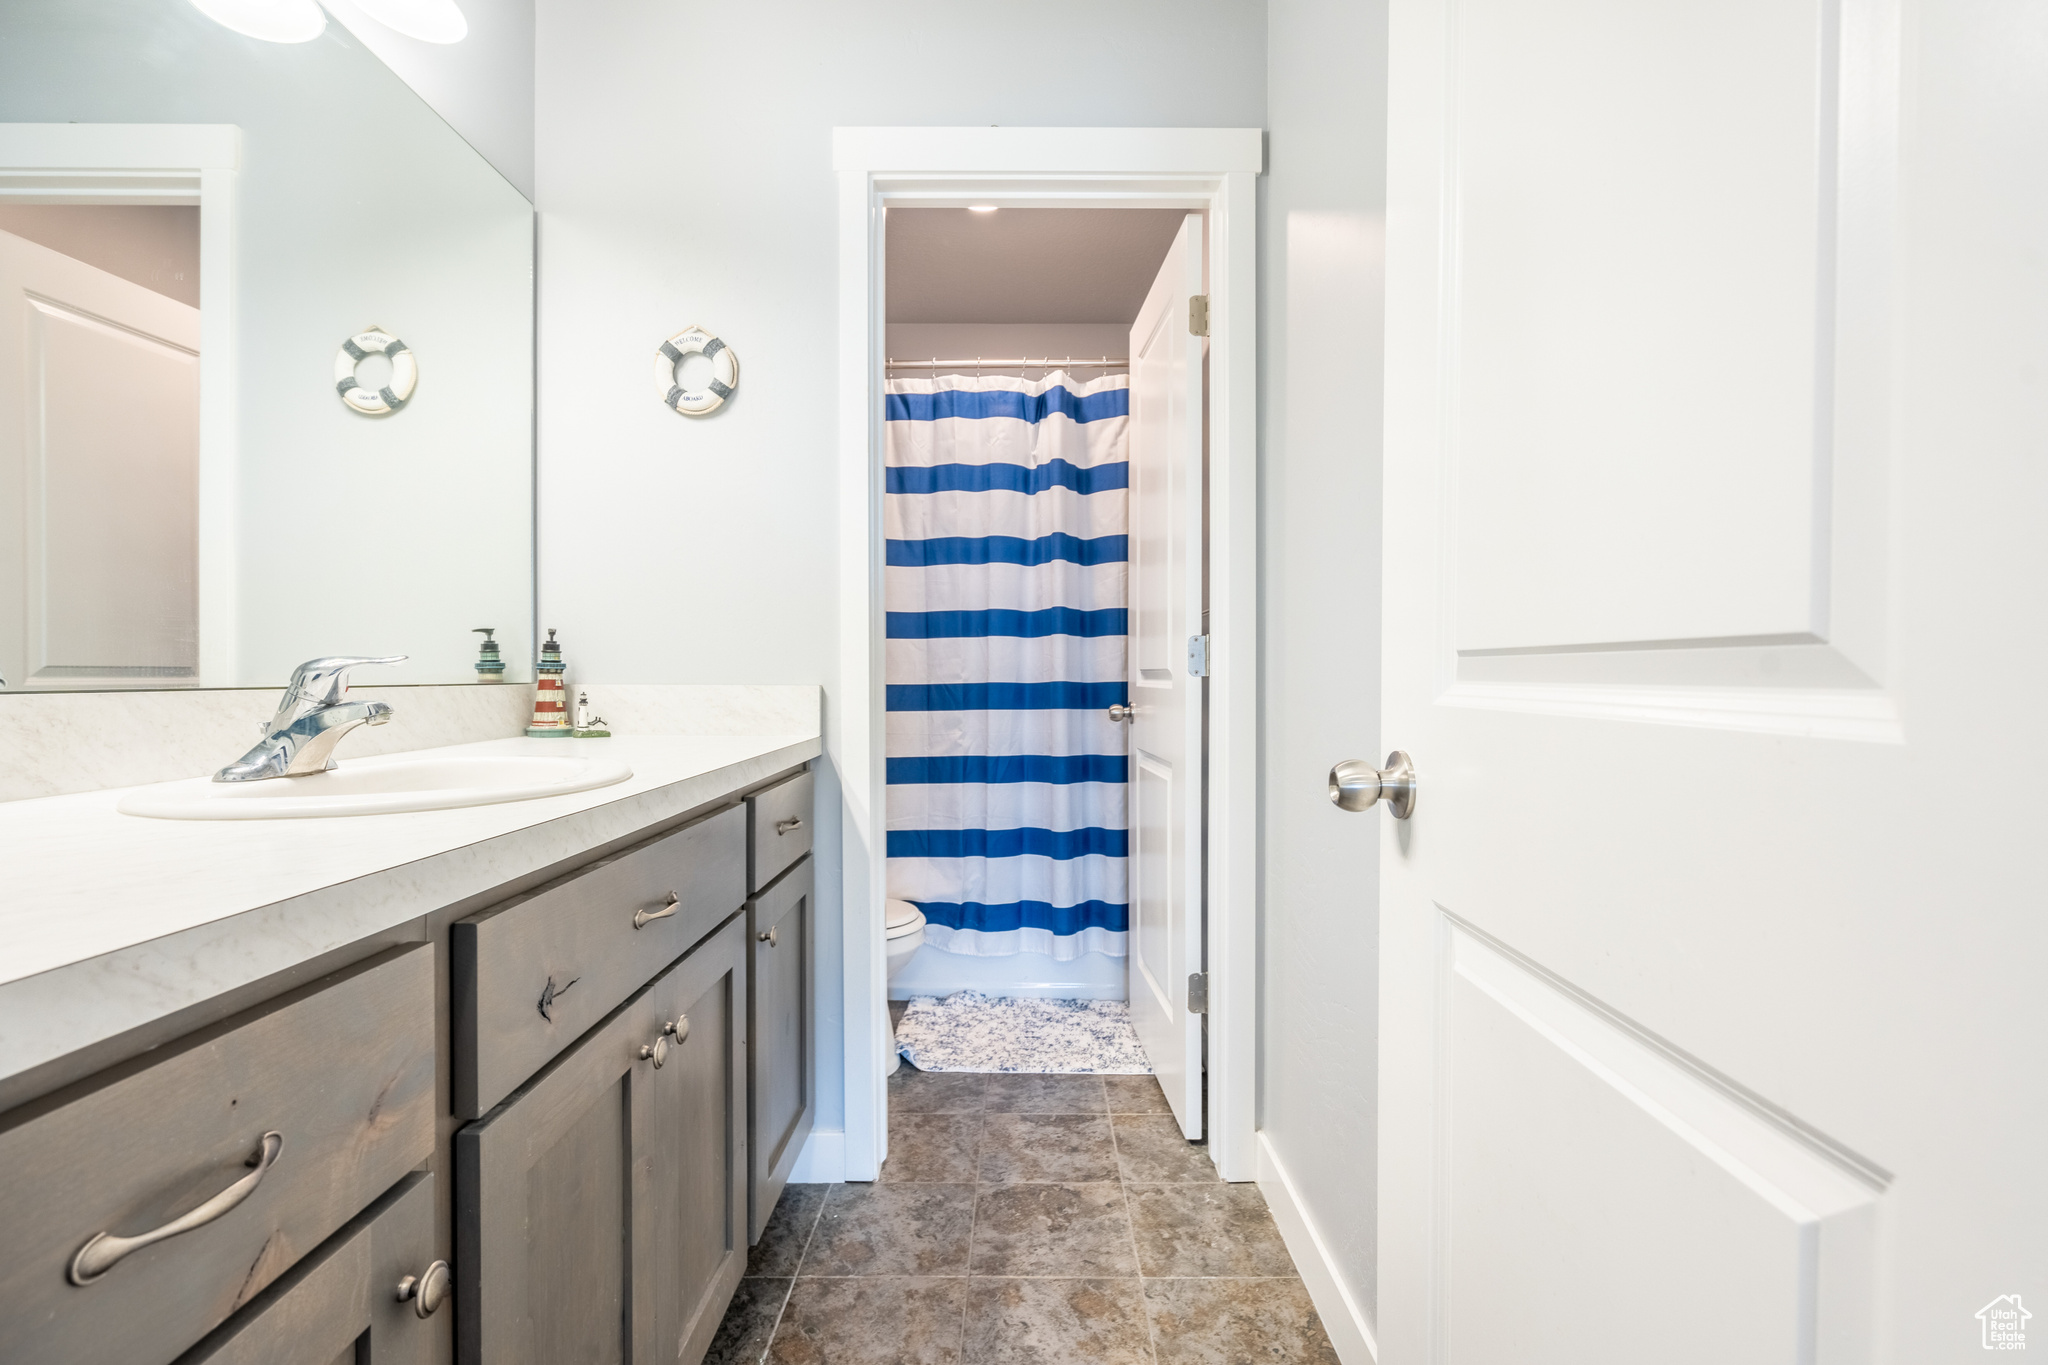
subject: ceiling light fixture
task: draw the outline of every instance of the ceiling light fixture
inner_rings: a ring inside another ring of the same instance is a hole
[[[319,37],[326,27],[326,15],[316,0],[191,0],[195,7],[219,24],[245,36],[278,43],[301,43]]]
[[[994,205],[974,205],[969,207],[969,211],[979,213],[992,213],[996,211],[998,206]]]
[[[468,32],[466,19],[454,0],[354,0],[359,8],[373,19],[401,34],[422,41],[439,44],[451,44],[461,41]]]

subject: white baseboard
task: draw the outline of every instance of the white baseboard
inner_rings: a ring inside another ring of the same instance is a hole
[[[1336,1273],[1323,1242],[1264,1132],[1257,1137],[1259,1171],[1257,1182],[1341,1362],[1345,1365],[1377,1365],[1377,1348],[1371,1325]]]
[[[838,1183],[845,1179],[845,1134],[843,1130],[819,1130],[813,1129],[800,1152],[788,1178],[791,1183]]]

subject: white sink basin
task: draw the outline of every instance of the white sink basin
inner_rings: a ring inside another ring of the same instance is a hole
[[[624,781],[633,775],[624,763],[582,758],[510,755],[345,761],[335,770],[303,776],[231,784],[200,780],[138,790],[120,801],[117,809],[126,814],[171,819],[216,820],[352,816],[455,808],[525,800],[585,791]]]

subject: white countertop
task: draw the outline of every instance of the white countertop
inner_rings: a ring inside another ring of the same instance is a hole
[[[0,803],[0,868],[0,1077],[9,1076],[374,935],[660,822],[815,757],[822,747],[813,734],[674,736],[626,735],[590,740],[502,739],[342,762],[369,765],[444,755],[525,753],[598,755],[630,764],[634,776],[615,785],[569,795],[448,810],[334,818],[227,821],[166,820],[120,814],[115,807],[131,787]]]

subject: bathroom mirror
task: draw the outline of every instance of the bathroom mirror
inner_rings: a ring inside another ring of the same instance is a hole
[[[321,655],[411,656],[376,675],[377,685],[476,681],[477,627],[495,627],[511,682],[533,678],[533,209],[526,199],[338,21],[307,41],[268,41],[229,29],[187,0],[9,0],[0,27],[0,599],[0,696],[29,691],[281,685],[298,662]],[[373,328],[403,347],[351,355]]]

